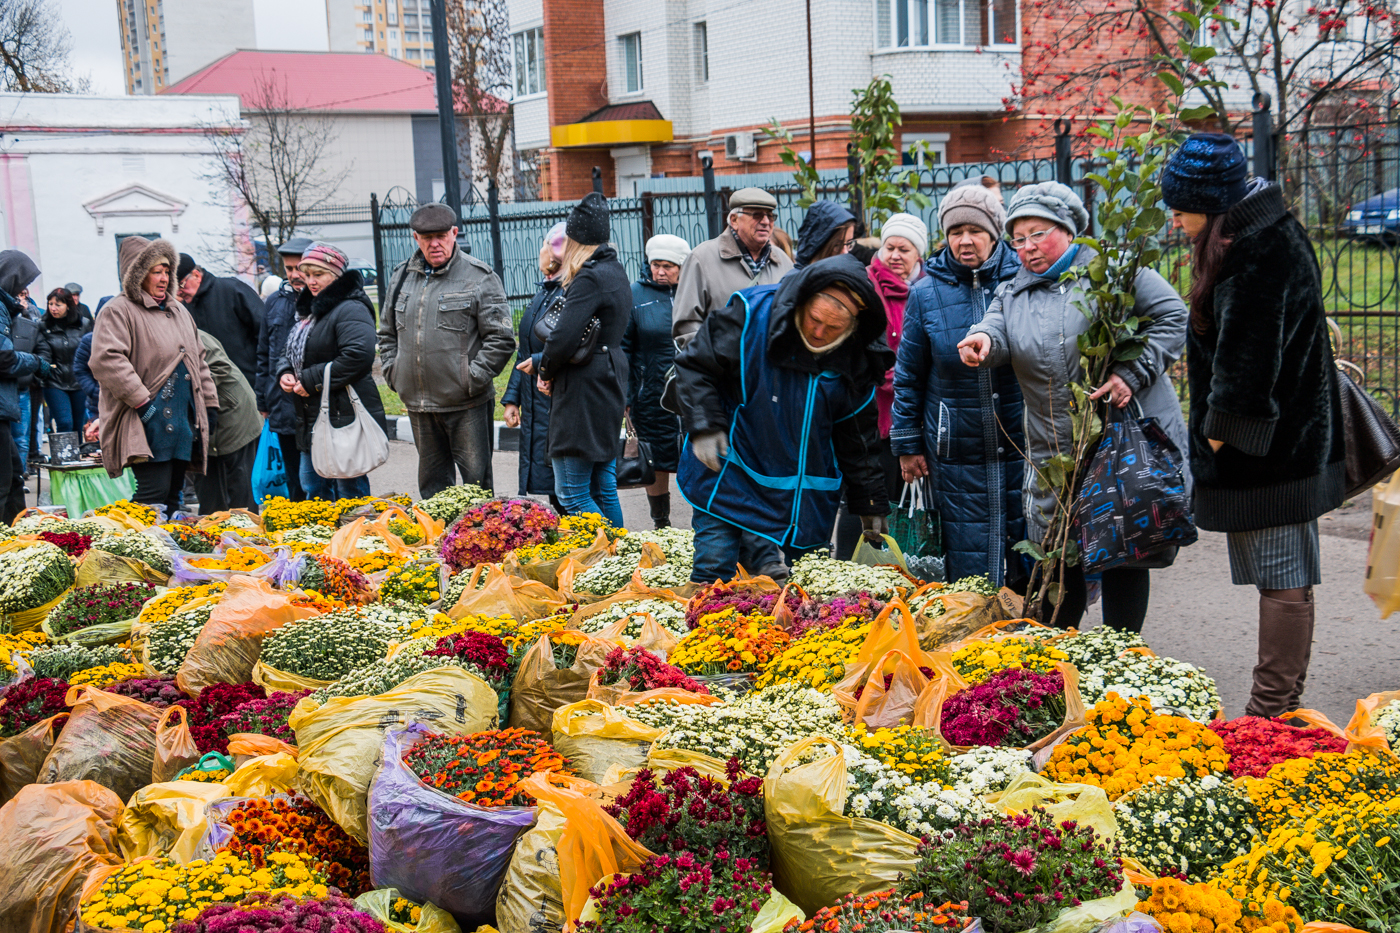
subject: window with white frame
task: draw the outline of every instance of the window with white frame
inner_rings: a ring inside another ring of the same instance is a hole
[[[699,22],[694,24],[694,52],[696,68],[696,83],[708,83],[709,77],[707,22]]]
[[[625,93],[639,92],[644,89],[641,32],[635,32],[619,37],[624,75]]]
[[[876,29],[877,47],[883,49],[913,48],[935,46],[953,46],[972,47],[1018,45],[1017,0],[876,0]]]
[[[537,27],[513,34],[514,50],[515,90],[517,97],[541,93],[545,91],[545,71],[542,27]],[[425,31],[423,42],[429,42],[429,34]]]
[[[902,136],[902,165],[923,168],[947,163],[947,148],[950,137],[950,133],[914,133],[904,132]]]

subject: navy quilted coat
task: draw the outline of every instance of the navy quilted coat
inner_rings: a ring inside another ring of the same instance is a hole
[[[998,585],[1004,582],[1006,559],[1019,560],[1009,549],[1025,536],[1021,497],[1023,462],[1022,396],[1011,366],[975,370],[962,364],[956,347],[971,326],[982,320],[998,286],[1014,277],[1021,265],[1008,245],[999,242],[990,259],[975,271],[955,261],[945,247],[925,263],[926,275],[917,281],[909,296],[895,369],[891,440],[895,455],[924,455],[929,464],[931,503],[940,512],[948,581],[985,573]]]

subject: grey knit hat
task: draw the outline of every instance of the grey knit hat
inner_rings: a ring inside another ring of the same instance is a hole
[[[1064,227],[1073,235],[1077,235],[1087,229],[1090,217],[1080,198],[1069,187],[1057,182],[1043,182],[1020,187],[1012,198],[1006,214],[1006,226],[1009,230],[1017,219],[1028,217],[1037,217],[1045,219]]]
[[[1002,236],[1006,220],[1006,211],[998,194],[992,189],[977,184],[954,187],[943,199],[939,207],[939,225],[945,235],[954,227],[965,224],[970,224],[988,231],[994,240]]]

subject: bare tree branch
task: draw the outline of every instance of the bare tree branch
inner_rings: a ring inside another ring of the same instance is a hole
[[[508,9],[505,0],[447,0],[447,18],[452,84],[458,110],[466,115],[466,127],[459,130],[459,152],[463,142],[472,155],[472,182],[487,184],[494,178],[500,187],[508,187],[513,179],[513,167],[509,152],[513,122],[512,51]]]
[[[87,91],[87,78],[76,80],[71,76],[70,54],[72,46],[71,37],[50,0],[0,0],[0,89],[7,91],[57,93]]]

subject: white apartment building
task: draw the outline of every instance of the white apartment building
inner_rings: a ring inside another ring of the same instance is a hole
[[[116,0],[127,94],[155,94],[213,61],[239,48],[255,48],[254,0]]]
[[[404,60],[412,64],[431,70],[434,63],[430,0],[326,0],[329,51],[337,52],[373,52]]]

